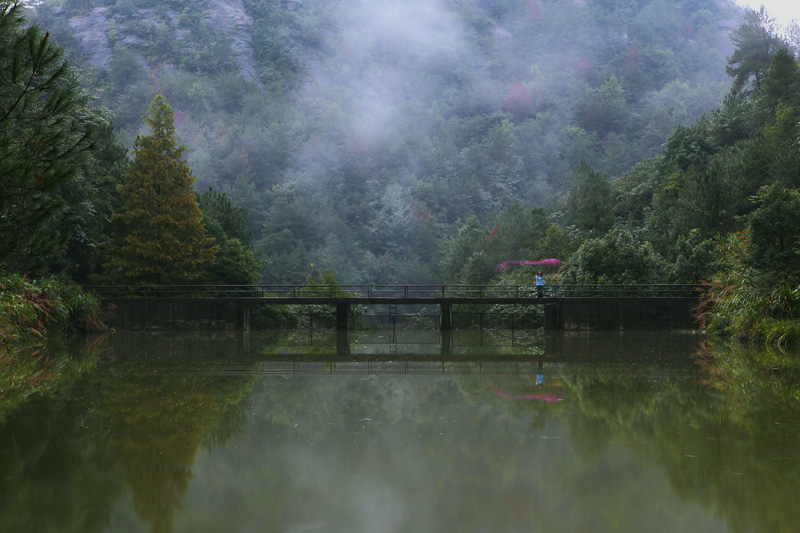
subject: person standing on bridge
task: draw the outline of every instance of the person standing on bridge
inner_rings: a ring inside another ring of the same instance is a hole
[[[537,273],[536,277],[537,295],[539,298],[543,297],[544,277],[542,272],[541,270]]]

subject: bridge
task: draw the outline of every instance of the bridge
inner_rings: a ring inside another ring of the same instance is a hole
[[[532,285],[143,285],[86,287],[98,294],[109,309],[113,309],[112,325],[120,329],[194,328],[249,329],[250,308],[262,305],[329,306],[336,308],[336,329],[350,330],[353,306],[385,305],[430,305],[440,307],[440,328],[447,331],[456,327],[453,314],[454,305],[461,309],[508,305],[539,305],[545,308],[545,329],[690,329],[695,327],[693,310],[707,286],[688,284],[552,284],[539,287]]]

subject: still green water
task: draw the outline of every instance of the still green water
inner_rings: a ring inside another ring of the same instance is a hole
[[[300,331],[277,334],[168,333],[148,334],[119,333],[72,348],[95,360],[91,371],[46,395],[33,397],[0,421],[0,531],[367,532],[800,531],[800,389],[797,369],[775,355],[728,348],[711,357],[700,335],[656,333],[538,335],[528,332],[457,332],[443,340],[437,332],[389,331],[343,337],[331,332]]]

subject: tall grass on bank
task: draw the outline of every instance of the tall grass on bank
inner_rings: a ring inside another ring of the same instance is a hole
[[[31,281],[19,275],[13,275],[6,277],[0,277],[0,349],[4,349],[44,341],[48,332],[59,331],[100,331],[104,330],[99,301],[94,295],[86,293],[78,286],[60,277],[52,277],[39,281]]]
[[[722,269],[713,277],[709,290],[697,310],[701,326],[720,337],[724,337],[777,347],[800,346],[800,286],[798,282],[797,272],[775,269],[758,268],[751,256],[750,234],[746,231],[730,236],[722,245]]]

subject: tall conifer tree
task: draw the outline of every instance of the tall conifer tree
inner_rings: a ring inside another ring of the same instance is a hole
[[[43,269],[45,258],[63,248],[65,235],[52,231],[52,222],[64,205],[58,190],[82,174],[89,164],[92,126],[86,119],[85,98],[65,57],[64,51],[38,26],[27,26],[21,2],[0,0],[0,272],[37,272]]]
[[[112,235],[109,245],[109,260],[105,265],[108,281],[114,283],[176,284],[202,281],[205,276],[205,269],[214,259],[218,248],[206,233],[196,195],[191,186],[195,179],[183,157],[186,146],[179,143],[175,133],[174,110],[160,94],[152,102],[148,115],[142,117],[152,130],[152,135],[138,137],[134,149],[134,160],[120,189],[123,200],[123,212],[112,216]]]
[[[779,36],[774,19],[770,18],[763,5],[758,12],[745,7],[745,21],[731,33],[731,40],[736,49],[728,59],[727,74],[734,78],[732,91],[735,93],[742,92],[747,95],[759,89],[765,72],[769,69],[772,55],[781,49],[788,48],[787,42]]]

